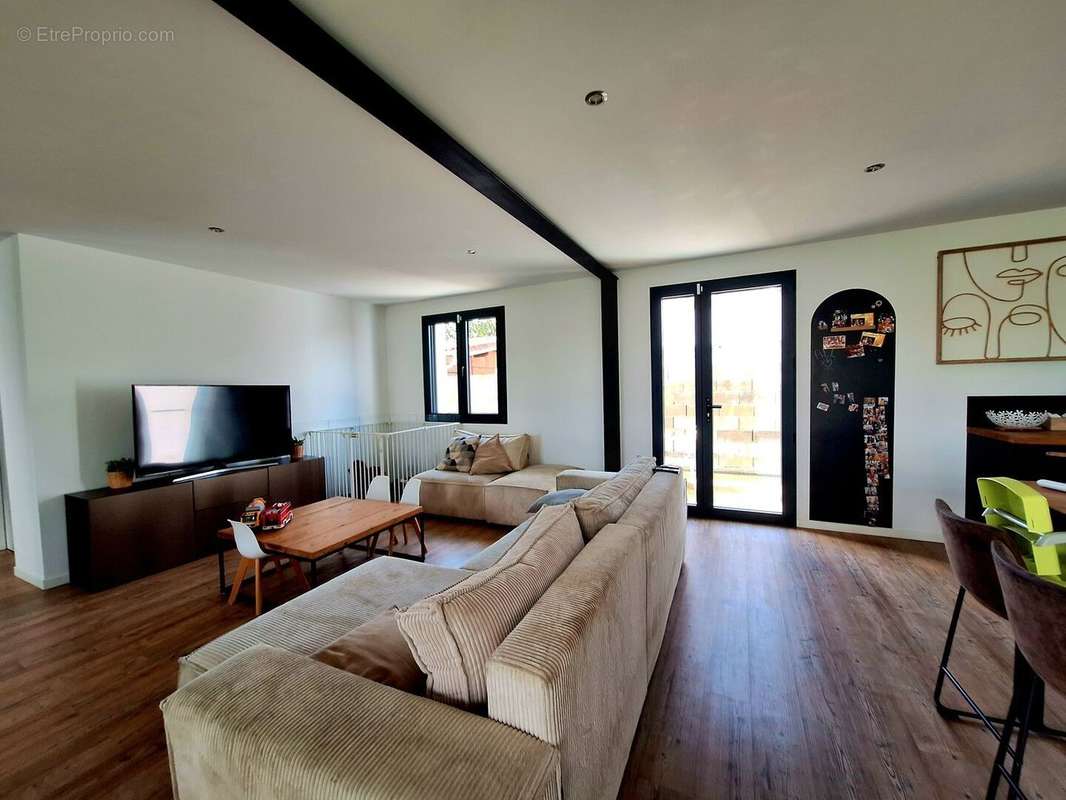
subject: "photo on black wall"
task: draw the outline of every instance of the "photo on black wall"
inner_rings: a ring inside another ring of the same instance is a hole
[[[810,520],[883,527],[892,526],[892,478],[896,316],[890,302],[875,292],[863,289],[849,289],[830,296],[819,305],[811,319],[811,411]]]

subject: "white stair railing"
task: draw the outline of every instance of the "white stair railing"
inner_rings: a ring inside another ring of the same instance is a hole
[[[307,431],[304,450],[308,456],[320,456],[325,459],[326,493],[329,497],[338,496],[364,498],[370,482],[377,475],[388,475],[391,479],[393,499],[399,498],[407,481],[416,474],[435,467],[458,428],[458,423],[421,423],[381,422],[342,428]]]

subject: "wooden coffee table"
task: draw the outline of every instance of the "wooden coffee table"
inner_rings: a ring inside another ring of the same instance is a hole
[[[281,530],[257,532],[258,542],[265,552],[311,563],[311,585],[317,585],[317,560],[362,541],[366,543],[368,560],[378,551],[377,542],[380,534],[406,522],[413,522],[419,539],[421,553],[418,557],[400,552],[393,555],[424,562],[426,551],[422,507],[380,501],[334,497],[294,509],[294,520]],[[226,594],[225,572],[222,541],[233,539],[232,528],[228,526],[217,533],[220,543],[218,554],[220,592]]]

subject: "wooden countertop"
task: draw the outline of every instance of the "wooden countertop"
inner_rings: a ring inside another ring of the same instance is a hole
[[[972,426],[967,428],[967,434],[1015,444],[1043,446],[1066,446],[1066,430],[1006,430]]]
[[[1045,488],[1037,485],[1035,481],[1026,481],[1024,482],[1047,498],[1049,506],[1052,510],[1062,514],[1066,514],[1066,492],[1060,492],[1056,490]]]

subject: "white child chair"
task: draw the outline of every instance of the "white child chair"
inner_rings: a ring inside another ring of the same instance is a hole
[[[235,542],[241,557],[234,580],[228,603],[232,606],[236,602],[241,586],[246,577],[249,567],[254,567],[255,605],[256,617],[262,613],[262,559],[270,559],[275,565],[276,574],[281,576],[282,565],[280,559],[263,551],[253,530],[244,522],[229,520],[233,530]],[[302,570],[293,559],[289,559],[289,564],[306,588],[308,584]]]
[[[419,506],[421,480],[417,478],[411,478],[405,485],[400,498],[400,504],[416,506]],[[406,546],[408,542],[406,527],[406,520],[402,525],[403,541]]]
[[[410,478],[405,486],[401,496],[400,503],[405,505],[420,506],[420,494],[421,480],[417,478]],[[419,539],[421,550],[421,554],[424,560],[427,551],[425,546],[424,523],[421,515],[411,520],[414,525]],[[406,528],[407,520],[402,524],[403,530],[404,544],[408,543]]]
[[[366,499],[371,500],[375,500],[387,502],[391,502],[390,477],[385,475],[378,475],[371,480],[366,492]]]
[[[389,476],[385,475],[378,475],[371,480],[366,492],[366,499],[387,502],[391,502],[391,480]],[[388,555],[392,555],[393,549],[397,542],[393,528],[389,528]],[[368,550],[371,546],[370,540],[368,540]],[[368,552],[368,558],[373,554]]]
[[[391,477],[384,475],[374,477],[367,489],[366,499],[391,502]],[[408,481],[403,490],[399,503],[406,505],[419,506],[421,480],[413,478]],[[414,519],[414,524],[419,537],[423,558],[425,555],[424,536],[421,519]],[[388,556],[393,554],[393,548],[398,544],[394,528],[389,528]],[[408,543],[406,521],[401,524],[404,545]]]

